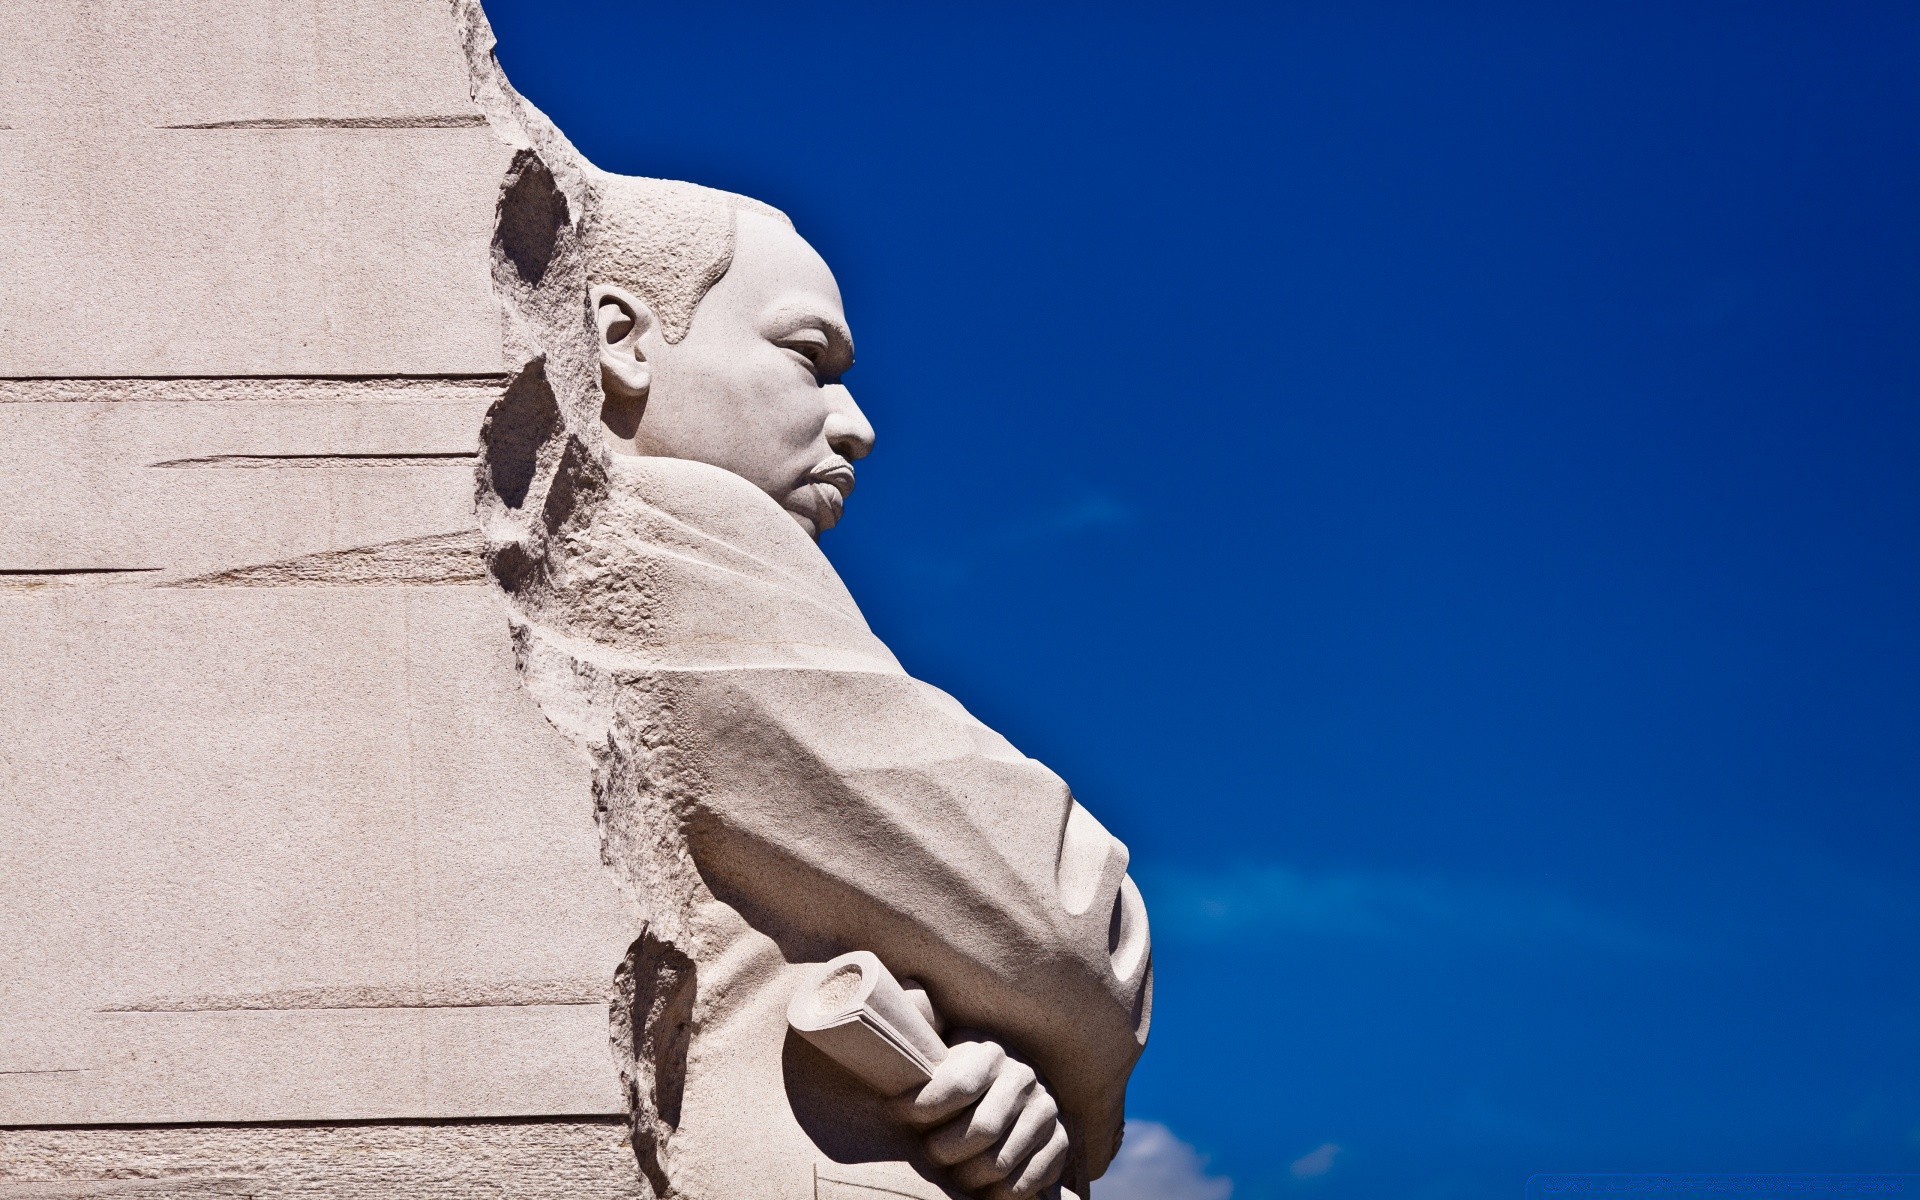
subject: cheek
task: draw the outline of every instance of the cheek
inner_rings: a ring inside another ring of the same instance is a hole
[[[757,427],[777,435],[782,442],[796,449],[811,446],[824,427],[826,408],[823,391],[808,372],[780,352],[755,365],[752,404],[755,411],[750,419]]]
[[[779,349],[755,347],[729,352],[679,356],[671,378],[662,377],[675,396],[674,426],[684,428],[702,452],[694,456],[724,466],[770,490],[779,491],[825,456],[826,395],[806,371]]]
[[[676,422],[702,429],[722,442],[741,443],[765,439],[772,415],[783,406],[777,402],[783,380],[748,352],[744,354],[707,354],[682,359],[668,383],[675,401]]]
[[[731,420],[745,420],[763,428],[770,423],[779,423],[782,415],[791,409],[796,388],[805,384],[797,368],[780,357],[750,351],[704,359],[699,365],[701,392],[717,401],[716,407],[727,409]]]

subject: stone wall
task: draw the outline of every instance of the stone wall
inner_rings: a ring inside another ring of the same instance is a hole
[[[639,931],[600,861],[584,760],[543,719],[518,681],[499,593],[484,581],[473,504],[477,433],[504,385],[499,314],[488,282],[494,207],[511,151],[473,101],[459,14],[447,0],[3,0],[0,20],[0,595],[0,979],[0,1194],[311,1194],[333,1172],[406,1196],[525,1195],[629,1194],[636,1182],[607,1031],[612,972]],[[54,1187],[52,1177],[124,1182]]]

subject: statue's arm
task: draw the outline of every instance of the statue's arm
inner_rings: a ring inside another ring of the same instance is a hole
[[[1097,1173],[1116,1144],[1125,1081],[1144,1039],[1149,992],[1144,916],[1124,874],[1125,850],[1077,807],[1056,775],[1014,751],[942,694],[899,674],[769,670],[707,673],[681,683],[683,716],[703,733],[700,793],[687,817],[690,844],[710,886],[764,931],[800,945],[871,950],[898,973],[918,978],[953,1023],[987,1031],[1032,1063],[1058,1096],[1077,1150]]]

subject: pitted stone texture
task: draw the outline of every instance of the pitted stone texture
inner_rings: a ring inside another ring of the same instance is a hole
[[[484,584],[318,584],[297,577],[220,587],[0,582],[0,707],[8,825],[0,874],[0,1123],[316,1120],[618,1113],[621,1104],[606,1022],[615,969],[637,931],[599,859],[583,761],[542,718],[518,682],[500,604]]]
[[[452,37],[446,0],[140,0],[0,0],[0,19],[12,34],[0,48],[0,65],[10,86],[0,96],[0,122],[18,131],[67,131],[76,128],[177,128],[237,121],[305,120],[472,114],[465,64]]]
[[[498,371],[501,351],[486,267],[495,191],[509,155],[470,99],[466,65],[446,0],[1,0],[0,191],[9,201],[0,212],[0,376],[464,373]]]
[[[298,128],[116,130],[96,136],[50,135],[31,130],[0,132],[0,190],[9,200],[0,220],[0,374],[13,376],[446,374],[498,371],[501,351],[486,271],[493,195],[509,155],[485,128]]]
[[[71,1200],[117,1197],[163,1200],[191,1197],[245,1197],[251,1200],[385,1200],[653,1200],[654,1194],[639,1174],[623,1119],[282,1126],[0,1129],[0,1199]]]

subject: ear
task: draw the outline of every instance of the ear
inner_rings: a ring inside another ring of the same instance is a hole
[[[598,348],[603,388],[610,401],[644,402],[650,386],[650,367],[640,346],[641,338],[656,325],[654,316],[646,305],[626,290],[612,285],[593,285],[589,293],[598,339]]]

